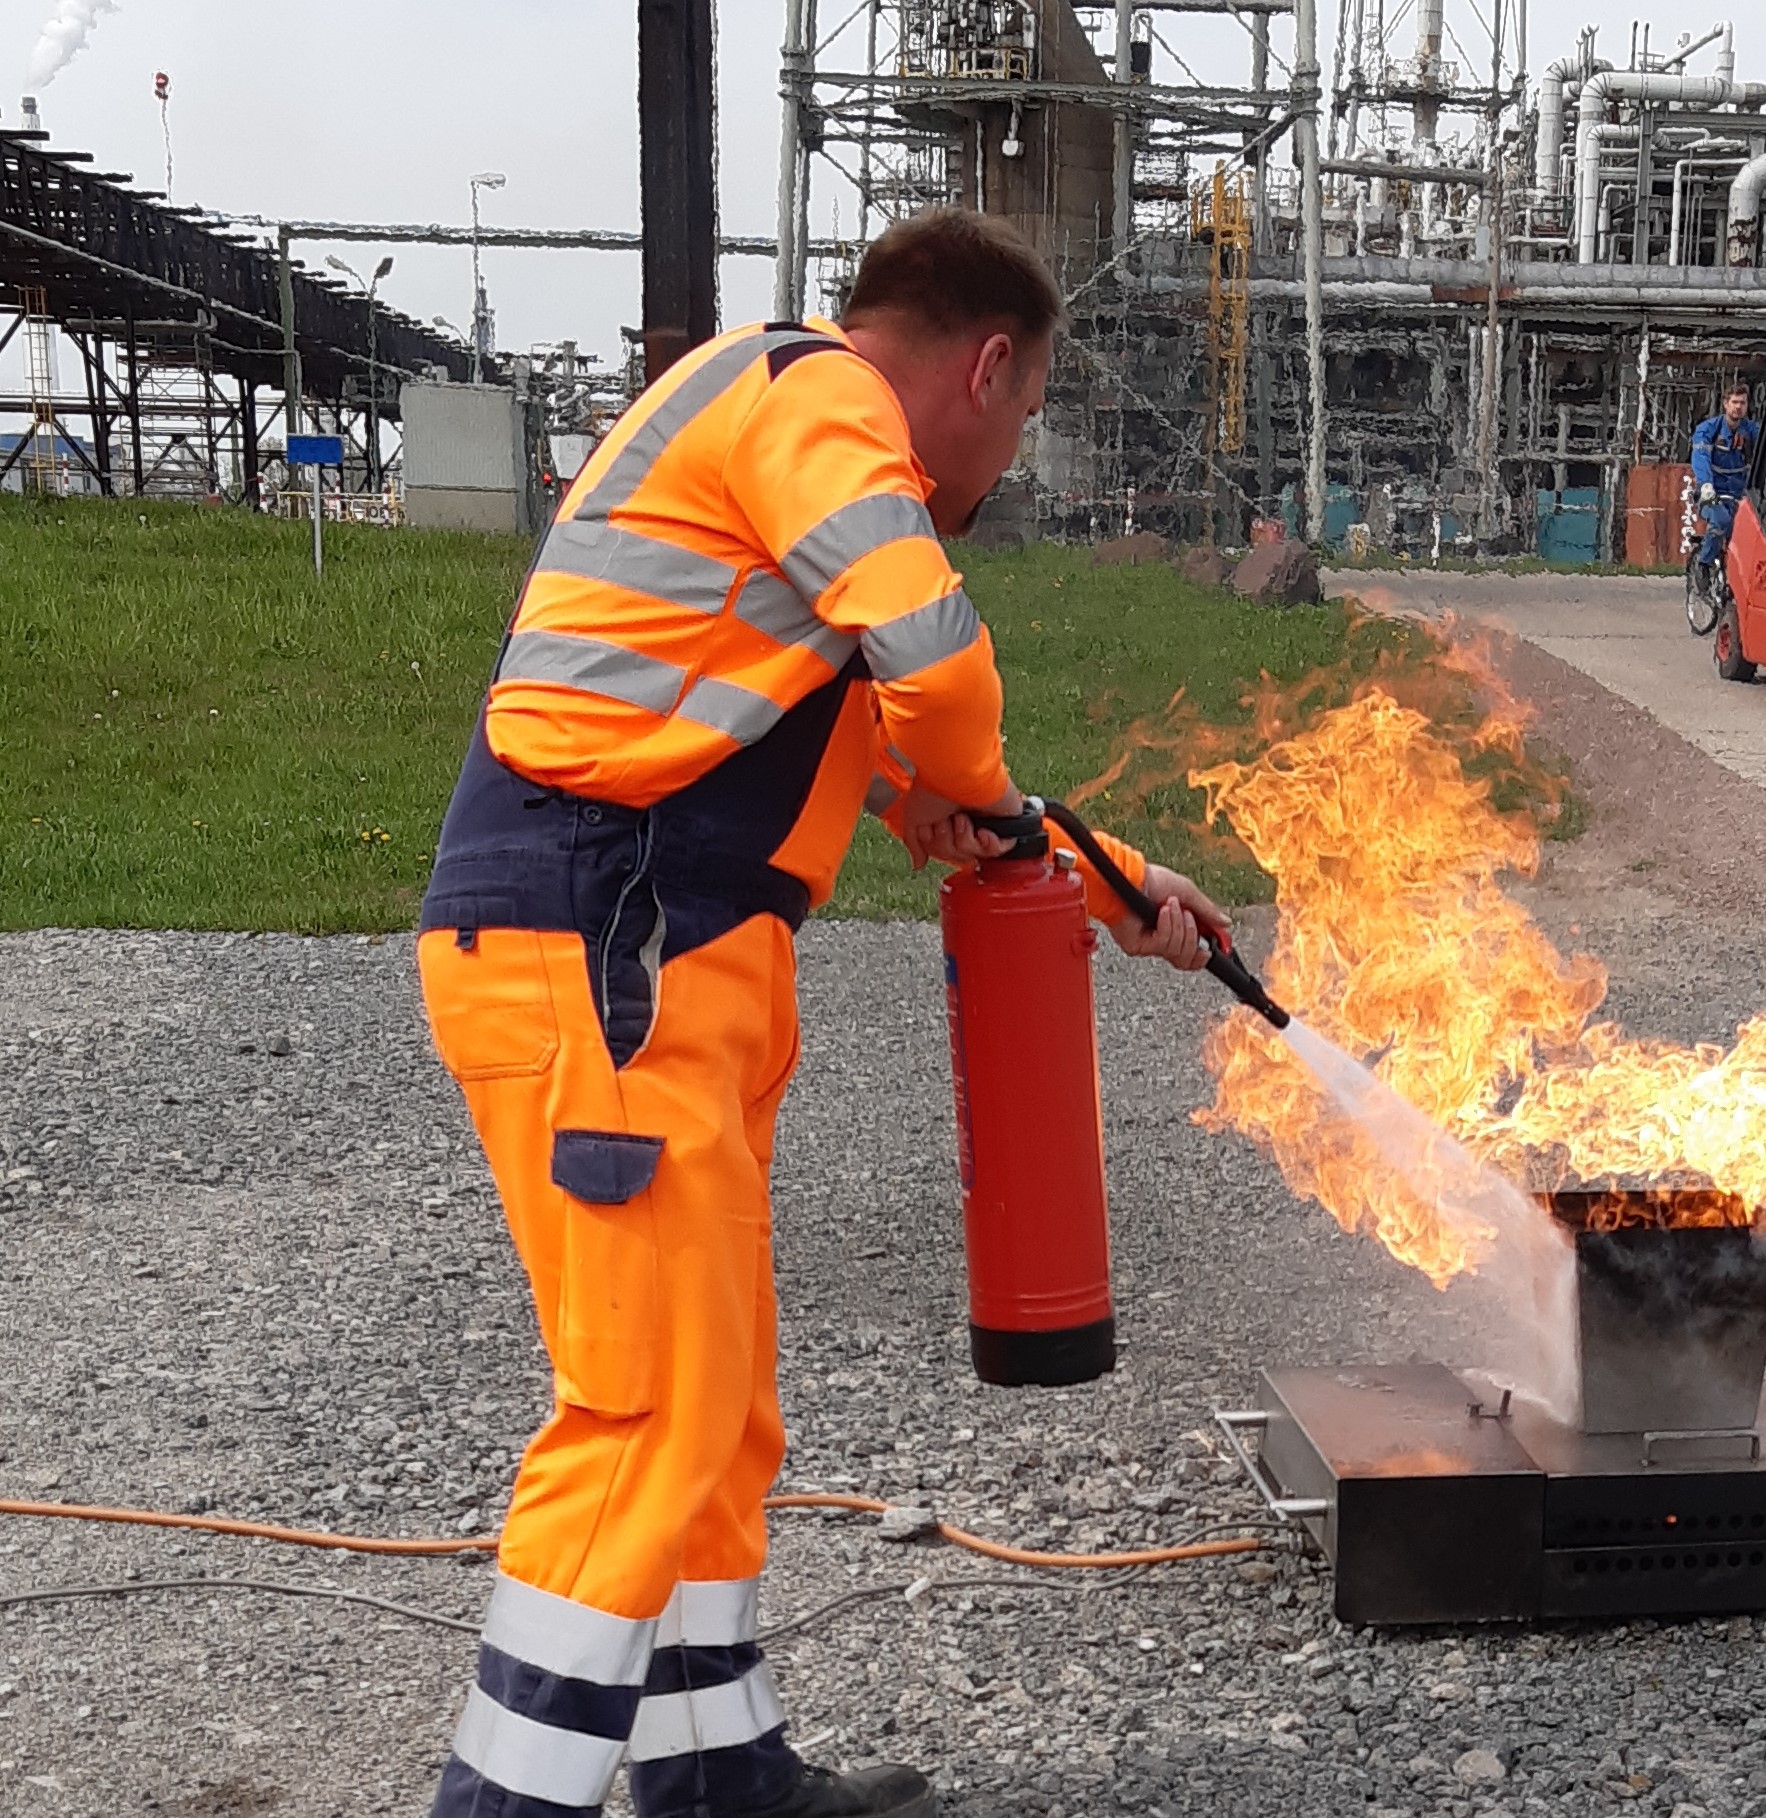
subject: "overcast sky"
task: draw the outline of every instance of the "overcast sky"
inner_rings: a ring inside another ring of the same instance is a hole
[[[485,198],[485,218],[513,225],[636,229],[639,223],[636,129],[636,7],[632,0],[308,0],[292,7],[253,0],[117,0],[117,10],[98,14],[87,45],[38,94],[54,144],[94,153],[99,168],[132,172],[141,187],[163,187],[164,154],[154,72],[170,73],[176,201],[264,216],[465,223],[472,172],[503,170],[508,187]],[[721,0],[719,25],[720,193],[726,232],[772,232],[778,136],[777,72],[782,0]],[[494,250],[486,254],[487,280],[504,349],[573,336],[586,350],[617,358],[619,325],[639,318],[637,255]],[[423,320],[441,313],[464,327],[471,311],[470,260],[465,250],[401,247],[383,295]],[[1532,68],[1570,51],[1585,20],[1602,23],[1604,53],[1624,64],[1633,12],[1617,0],[1532,0]],[[0,16],[0,123],[13,124],[43,24],[103,4],[103,0],[6,0]],[[1246,79],[1245,36],[1235,21],[1163,14],[1159,29],[1202,77],[1238,85]],[[769,314],[772,273],[764,259],[725,260],[721,290],[726,323]],[[818,228],[856,220],[854,194],[817,161]],[[1489,55],[1465,0],[1448,0],[1448,17],[1473,57]],[[1741,74],[1766,78],[1766,43],[1751,43],[1742,7]],[[378,249],[346,246],[305,252],[315,265],[329,249],[370,270]],[[847,16],[857,0],[820,0],[825,34]],[[858,28],[841,39],[837,68],[863,63]],[[1335,31],[1334,0],[1323,0],[1322,53],[1328,71]],[[1658,44],[1685,27],[1670,8],[1655,17]],[[1286,20],[1276,23],[1278,53],[1292,49]],[[1156,73],[1183,81],[1161,51]]]

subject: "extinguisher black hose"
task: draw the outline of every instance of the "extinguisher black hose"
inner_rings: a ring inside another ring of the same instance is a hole
[[[1042,813],[1071,839],[1102,881],[1149,930],[1157,926],[1160,909],[1146,893],[1132,883],[1079,816],[1062,802],[1043,799]],[[1224,931],[1203,924],[1200,931],[1209,955],[1205,968],[1241,1000],[1280,1030],[1291,1021],[1289,1013],[1271,999],[1262,983],[1237,954]]]

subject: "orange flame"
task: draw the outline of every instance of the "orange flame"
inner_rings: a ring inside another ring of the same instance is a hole
[[[1188,769],[1188,782],[1203,791],[1209,822],[1221,816],[1275,883],[1279,928],[1265,975],[1273,996],[1333,1043],[1370,1063],[1378,1076],[1479,1160],[1534,1190],[1597,1181],[1677,1182],[1714,1191],[1677,1209],[1686,1222],[1739,1223],[1766,1200],[1766,1016],[1745,1024],[1730,1050],[1635,1039],[1595,1015],[1605,995],[1605,971],[1591,955],[1563,956],[1502,882],[1537,870],[1540,842],[1535,818],[1497,805],[1504,776],[1540,776],[1523,743],[1529,713],[1502,685],[1485,651],[1443,639],[1431,679],[1376,662],[1359,682],[1336,673],[1281,691],[1264,679],[1248,728],[1264,748]],[[1294,1192],[1320,1201],[1347,1230],[1368,1230],[1440,1286],[1477,1263],[1486,1233],[1445,1217],[1429,1179],[1383,1167],[1371,1135],[1335,1111],[1328,1094],[1266,1023],[1238,1011],[1211,1029],[1203,1052],[1218,1089],[1199,1122],[1245,1133],[1274,1155]],[[1213,756],[1243,734],[1206,728],[1178,702],[1162,726],[1137,728],[1139,750],[1114,771],[1168,777],[1181,750]],[[1470,692],[1484,696],[1481,713],[1446,711]]]

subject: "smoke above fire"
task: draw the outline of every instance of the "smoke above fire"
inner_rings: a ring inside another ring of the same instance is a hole
[[[27,79],[32,88],[45,88],[87,44],[101,16],[120,10],[115,0],[58,0],[54,12],[41,28],[28,68]]]
[[[1441,1286],[1471,1268],[1488,1272],[1518,1237],[1513,1209],[1472,1175],[1486,1169],[1527,1193],[1575,1184],[1676,1184],[1711,1188],[1698,1217],[1732,1223],[1766,1204],[1766,1015],[1743,1023],[1732,1046],[1682,1046],[1632,1035],[1600,1014],[1607,976],[1594,956],[1561,953],[1506,885],[1538,869],[1541,825],[1562,805],[1563,785],[1528,749],[1529,710],[1503,684],[1489,650],[1446,633],[1420,665],[1378,656],[1282,690],[1264,678],[1244,728],[1209,727],[1180,699],[1160,718],[1136,728],[1114,766],[1089,792],[1142,793],[1185,779],[1202,793],[1206,823],[1242,843],[1274,882],[1278,931],[1264,974],[1272,994],[1444,1136],[1438,1145],[1415,1139],[1402,1159],[1260,1018],[1237,1011],[1210,1029],[1203,1052],[1217,1091],[1198,1121],[1247,1135],[1274,1156],[1293,1191],[1323,1204],[1345,1229],[1370,1233]],[[1364,645],[1385,634],[1361,627]]]

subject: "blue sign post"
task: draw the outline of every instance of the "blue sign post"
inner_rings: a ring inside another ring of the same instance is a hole
[[[338,436],[310,435],[291,435],[287,438],[286,461],[291,466],[306,464],[311,469],[314,561],[316,575],[323,576],[321,479],[323,469],[328,466],[341,470],[343,463],[343,439]]]

